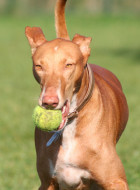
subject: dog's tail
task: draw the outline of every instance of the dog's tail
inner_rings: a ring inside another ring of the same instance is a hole
[[[70,39],[68,33],[66,24],[65,19],[65,5],[67,0],[57,0],[55,10],[55,20],[56,34],[58,38],[63,38],[68,40]]]

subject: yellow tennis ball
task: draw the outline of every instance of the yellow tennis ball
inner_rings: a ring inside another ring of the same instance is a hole
[[[55,130],[60,126],[62,119],[62,114],[61,110],[51,110],[45,109],[39,106],[36,106],[33,113],[33,120],[36,126],[42,130],[46,131],[50,131]]]

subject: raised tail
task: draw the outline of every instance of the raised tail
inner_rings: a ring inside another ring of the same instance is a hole
[[[56,34],[58,38],[63,38],[68,40],[70,39],[67,31],[67,28],[65,20],[65,9],[66,1],[68,0],[57,0],[55,10],[55,20]]]

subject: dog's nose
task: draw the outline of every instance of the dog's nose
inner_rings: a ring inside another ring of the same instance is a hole
[[[51,107],[56,108],[59,102],[59,100],[57,96],[44,96],[42,100],[42,106],[46,107],[46,108],[50,106]]]

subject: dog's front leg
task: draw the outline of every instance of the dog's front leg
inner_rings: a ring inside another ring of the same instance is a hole
[[[118,180],[111,182],[109,186],[104,189],[106,190],[128,190],[128,186],[126,182],[124,180],[120,179],[119,178]]]
[[[44,176],[43,174],[42,178],[39,172],[40,182],[41,180],[41,185],[38,190],[59,190],[59,185],[55,179],[53,178],[49,178]]]
[[[41,177],[40,175],[39,173],[39,175],[41,183],[41,185],[38,190],[59,190],[59,188],[55,183],[55,182],[50,179],[47,179],[43,177],[45,176]]]
[[[52,182],[51,184],[46,185],[42,184],[39,189],[40,190],[59,190],[59,188],[58,184],[56,184]]]
[[[39,190],[59,190],[58,184],[54,178],[54,170],[57,157],[57,155],[59,148],[61,140],[62,139],[58,139],[57,144],[55,144],[49,147],[46,146],[46,143],[50,138],[52,134],[47,133],[36,128],[35,131],[35,142],[37,158],[37,169],[39,177],[41,182],[41,186],[40,186]]]
[[[118,156],[114,147],[112,148],[111,148],[105,147],[107,148],[103,148],[102,150],[96,158],[98,160],[94,160],[93,162],[92,169],[92,173],[91,171],[94,180],[96,180],[99,185],[105,190],[129,190],[127,183],[125,174],[123,166]]]

